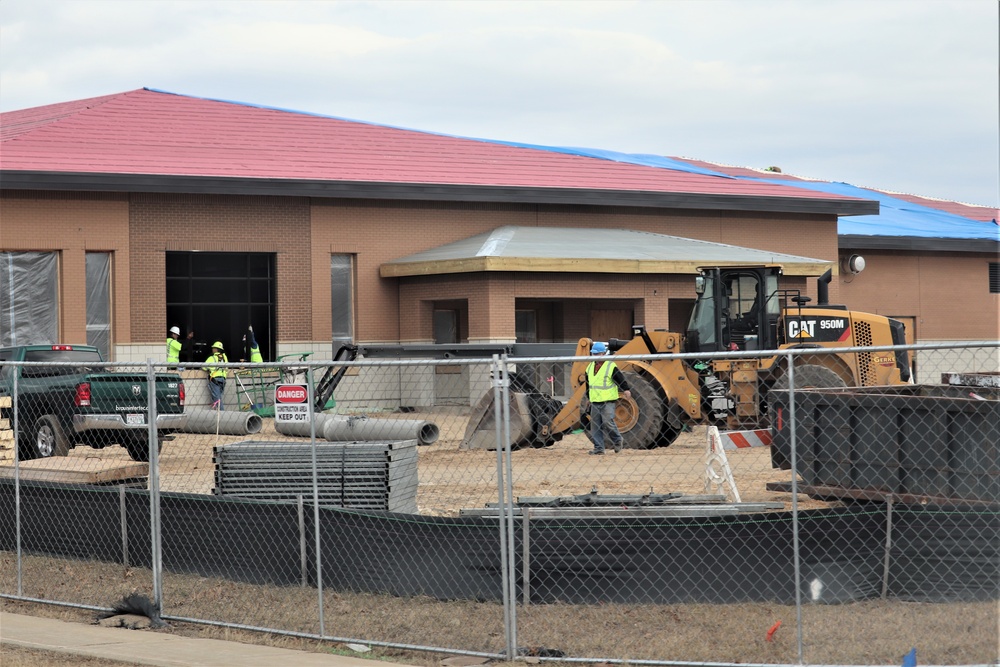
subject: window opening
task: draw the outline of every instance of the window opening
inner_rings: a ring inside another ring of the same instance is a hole
[[[58,316],[59,312],[58,293],[58,253],[54,252],[0,252],[0,346],[39,344],[53,344],[59,342]]]
[[[449,310],[435,309],[433,313],[433,330],[435,344],[453,344],[459,342],[459,311],[455,310]]]
[[[209,356],[211,343],[221,340],[231,362],[249,356],[243,340],[249,326],[253,327],[255,339],[265,360],[275,358],[276,254],[270,253],[166,252],[166,327],[177,326],[181,329],[181,339],[186,341],[188,332],[194,332],[193,341],[182,349],[181,362],[202,362]]]
[[[111,252],[87,252],[85,256],[86,286],[86,324],[87,344],[98,348],[104,360],[111,360],[111,291],[110,286]]]
[[[353,343],[354,339],[353,314],[354,310],[353,305],[354,300],[353,255],[335,254],[331,256],[331,273],[332,337],[335,350],[341,345]]]

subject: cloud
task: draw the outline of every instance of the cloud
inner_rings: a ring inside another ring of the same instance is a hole
[[[997,203],[997,5],[991,0],[945,1],[775,0],[636,2],[296,2],[5,0],[0,5],[0,106],[4,110],[112,93],[147,86],[185,94],[242,101],[465,136],[687,156],[751,166],[777,165],[806,175],[887,187],[914,186],[924,194]]]

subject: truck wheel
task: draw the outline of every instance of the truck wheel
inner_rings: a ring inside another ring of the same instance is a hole
[[[814,364],[808,364],[800,366],[796,366],[794,371],[796,388],[800,389],[815,388],[842,388],[847,386],[845,382],[838,374],[826,367]],[[787,372],[777,379],[772,386],[772,390],[789,390],[789,377]]]
[[[142,439],[135,439],[128,441],[123,444],[131,459],[138,462],[149,462],[150,454],[148,439],[144,438]],[[158,454],[162,449],[162,438],[157,438],[157,448]]]
[[[31,440],[22,447],[23,459],[28,460],[38,458],[46,458],[54,456],[67,456],[69,451],[69,443],[55,415],[42,415],[35,422],[30,432]]]

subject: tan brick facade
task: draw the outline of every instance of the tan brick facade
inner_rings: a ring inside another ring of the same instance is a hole
[[[887,251],[869,251],[862,253],[866,260],[866,269],[857,276],[844,272],[840,277],[842,299],[853,308],[895,317],[914,318],[916,340],[998,340],[1000,328],[1000,294],[989,294],[988,275],[989,263],[1000,261],[998,257],[990,253],[942,253]]]
[[[508,342],[515,338],[515,306],[555,300],[564,302],[560,325],[566,339],[588,335],[591,308],[631,308],[636,322],[654,328],[682,329],[684,323],[669,322],[669,300],[694,298],[692,275],[495,272],[388,279],[378,275],[382,263],[509,225],[566,228],[566,245],[587,244],[587,229],[632,229],[830,260],[838,258],[836,220],[831,216],[556,206],[333,200],[253,196],[138,194],[133,195],[5,192],[2,198],[1,250],[52,250],[60,252],[59,333],[66,342],[85,342],[84,252],[90,250],[113,252],[113,336],[116,346],[159,350],[167,326],[165,310],[165,252],[173,251],[275,252],[277,275],[277,338],[283,346],[327,350],[331,335],[330,254],[351,254],[355,263],[355,340],[368,343],[427,342],[433,338],[433,303],[451,300],[467,303],[467,339],[471,342]],[[860,310],[915,317],[920,339],[996,339],[998,295],[985,293],[988,255],[868,252],[868,269],[860,276],[841,275],[831,284],[830,299]],[[784,284],[815,296],[814,280],[789,279]]]

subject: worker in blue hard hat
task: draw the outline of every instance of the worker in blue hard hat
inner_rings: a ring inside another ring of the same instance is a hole
[[[595,447],[588,454],[602,456],[605,452],[605,439],[609,438],[615,452],[621,452],[623,447],[623,438],[615,422],[615,406],[620,396],[631,398],[631,392],[624,376],[614,361],[599,359],[589,364],[586,369],[586,383],[587,395],[590,402],[590,435]],[[594,341],[590,351],[592,356],[603,356],[609,353],[607,344],[600,341]]]

